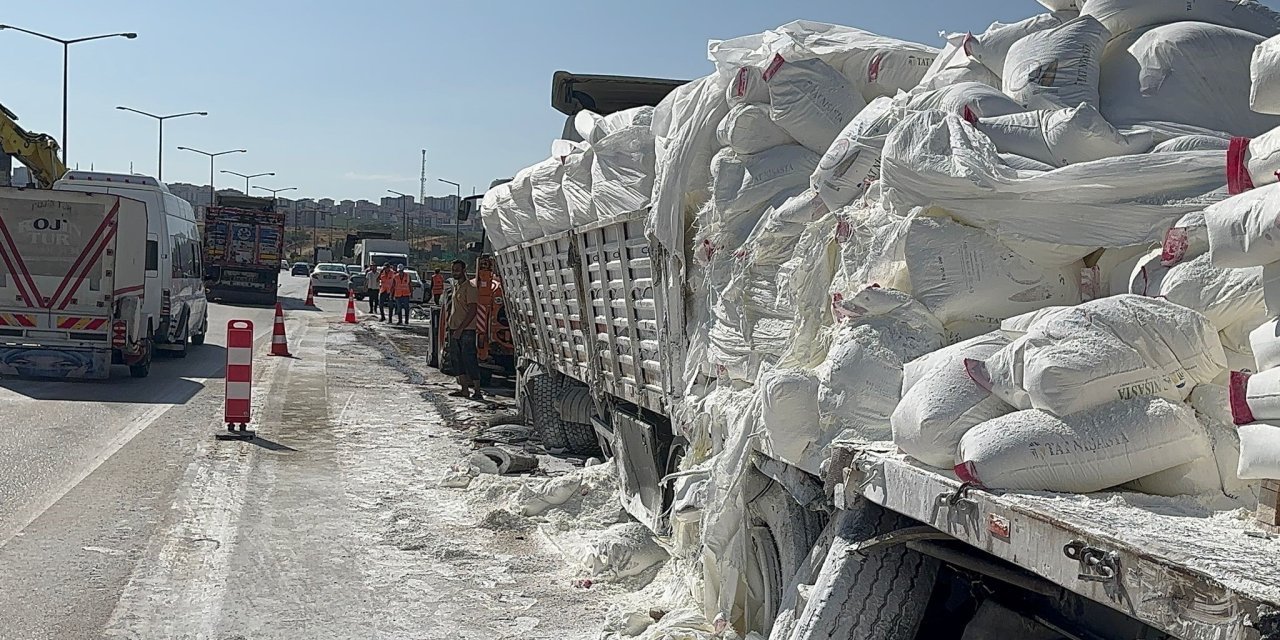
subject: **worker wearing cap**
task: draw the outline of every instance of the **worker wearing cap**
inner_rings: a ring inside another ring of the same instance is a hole
[[[434,304],[440,304],[444,291],[444,285],[445,281],[440,269],[436,268],[431,277],[431,288],[432,300]]]
[[[376,265],[370,264],[365,268],[366,292],[369,302],[369,313],[377,312],[379,308],[379,273]]]
[[[391,322],[394,311],[392,304],[392,298],[394,271],[390,263],[385,263],[382,268],[378,276],[379,290],[379,307],[380,319],[385,322]]]
[[[408,324],[410,304],[412,292],[412,282],[403,264],[398,264],[392,280],[392,294],[394,298],[394,311],[397,325]]]

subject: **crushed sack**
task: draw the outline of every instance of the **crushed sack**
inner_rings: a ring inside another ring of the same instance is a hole
[[[845,206],[865,194],[870,184],[879,178],[880,154],[887,135],[901,119],[901,114],[895,110],[892,98],[882,97],[874,100],[856,116],[840,133],[823,155],[811,178],[811,186],[830,210],[835,210]]]
[[[1258,422],[1239,426],[1238,431],[1240,442],[1240,455],[1236,476],[1243,480],[1259,480],[1280,478],[1280,426],[1272,423]]]
[[[949,41],[933,61],[917,86],[912,89],[912,93],[923,91],[940,90],[950,86],[963,83],[980,85],[993,88],[998,91],[1001,83],[1001,77],[970,54],[965,46],[965,42],[962,38],[956,41]]]
[[[1081,104],[1067,109],[1043,110],[979,119],[975,126],[986,134],[1002,153],[1012,153],[1058,167],[1116,156],[1144,153],[1153,146],[1153,137],[1150,132],[1120,133],[1090,104]]]
[[[717,128],[717,137],[722,144],[741,154],[752,154],[761,152],[770,148],[787,144],[794,144],[794,139],[771,119],[767,107],[746,103],[733,106]]]
[[[968,342],[965,348],[953,350],[942,365],[935,368],[906,390],[890,418],[894,443],[903,451],[930,466],[945,468],[954,466],[959,442],[964,433],[978,424],[1013,411],[1013,407],[973,381],[964,367],[964,359],[984,359],[1002,347],[1007,340],[991,339],[978,342]]]
[[[939,207],[961,222],[993,231],[1000,239],[1012,238],[1081,247],[1081,257],[1101,247],[1131,246],[1160,240],[1171,224],[1186,213],[1201,210],[1225,196],[1222,186],[1222,155],[1216,152],[1197,152],[1129,155],[1076,164],[1043,173],[1016,172],[1004,165],[989,138],[956,116],[933,111],[909,114],[887,137],[881,159],[881,206],[902,216],[916,207]]]
[[[1211,455],[1194,412],[1182,403],[1154,397],[1139,397],[1107,403],[1063,417],[1039,410],[1025,410],[994,418],[971,429],[961,438],[956,473],[960,480],[993,489],[1055,491],[1077,493],[1100,491]]]
[[[1109,46],[1101,64],[1101,113],[1116,127],[1142,126],[1157,127],[1158,123],[1171,123],[1227,133],[1232,136],[1256,136],[1280,125],[1280,117],[1253,112],[1249,106],[1249,60],[1262,38],[1249,32],[1217,25],[1191,22],[1177,22],[1130,33]]]
[[[992,24],[981,34],[960,36],[960,41],[967,53],[993,72],[998,77],[1002,76],[1009,51],[1014,44],[1026,36],[1060,26],[1065,22],[1063,14],[1046,13],[1038,15],[1010,24],[996,22]]]
[[[1251,56],[1250,73],[1251,84],[1250,99],[1250,108],[1257,113],[1280,114],[1280,36],[1273,36],[1256,46]]]
[[[980,384],[988,388],[1018,409],[1036,408],[1061,417],[1116,400],[1153,395],[1176,401],[1185,399],[1195,385],[1211,381],[1227,368],[1226,357],[1216,329],[1202,314],[1165,300],[1125,294],[1097,300],[1051,314],[1030,326],[1026,333],[982,362],[971,361],[970,372]]]
[[[1069,108],[1084,103],[1095,105],[1099,103],[1098,79],[1101,54],[1111,35],[1104,25],[1090,16],[1082,16],[1052,28],[1032,33],[1015,42],[1008,51],[1002,74],[1003,91],[1026,107],[1033,109]]]
[[[1280,15],[1266,6],[1253,0],[1087,0],[1082,8],[1082,15],[1094,17],[1105,26],[1114,37],[1119,37],[1129,32],[1153,26],[1174,23],[1207,23],[1249,31],[1265,37],[1280,34]]]
[[[790,62],[778,54],[764,70],[762,76],[769,90],[769,106],[771,118],[794,139],[815,153],[824,153],[839,133],[866,104],[862,97],[839,71],[819,59],[809,59]]]
[[[1261,266],[1280,261],[1280,235],[1277,231],[1276,221],[1280,218],[1280,185],[1275,183],[1231,197],[1209,207],[1205,212],[1210,254],[1213,265],[1222,268],[1237,268]]]

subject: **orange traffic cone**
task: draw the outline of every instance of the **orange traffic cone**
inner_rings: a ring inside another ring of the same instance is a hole
[[[270,355],[275,356],[280,356],[291,357],[292,355],[288,350],[282,306],[279,302],[276,303],[272,342]]]
[[[313,294],[313,290],[311,285],[309,284],[305,301],[304,305],[308,307],[312,307],[316,306],[314,301]]]
[[[353,324],[357,323],[356,312],[354,302],[354,294],[349,291],[348,298],[348,302],[343,322]]]

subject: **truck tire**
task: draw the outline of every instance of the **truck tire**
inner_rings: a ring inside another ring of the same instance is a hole
[[[747,574],[750,596],[753,600],[751,628],[767,635],[773,622],[779,612],[785,589],[804,564],[810,550],[821,536],[826,523],[825,514],[805,509],[795,501],[781,484],[753,470],[747,489],[749,498],[754,497],[747,505],[748,519],[748,541],[751,560]]]
[[[129,366],[131,378],[146,378],[149,374],[153,353],[153,347],[152,343],[149,339],[146,344],[144,358],[139,363]]]
[[[876,549],[863,553],[848,552],[850,546],[877,536],[918,523],[868,501],[862,500],[839,514],[835,535],[818,578],[811,591],[808,603],[796,624],[790,640],[825,640],[839,638],[874,638],[886,640],[914,640],[925,614],[937,579],[940,563],[935,559],[899,545]]]
[[[532,425],[541,438],[544,446],[548,449],[568,450],[568,441],[565,430],[565,424],[559,414],[559,391],[560,385],[550,374],[538,373],[528,377],[525,382],[526,396],[528,400]]]
[[[575,455],[592,456],[597,455],[601,452],[593,425],[575,422],[563,421],[564,435],[567,445],[567,450]]]

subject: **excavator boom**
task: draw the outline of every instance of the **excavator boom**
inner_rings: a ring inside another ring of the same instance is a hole
[[[0,151],[7,155],[15,157],[30,170],[38,187],[45,189],[52,188],[53,183],[66,173],[66,166],[57,155],[60,149],[59,143],[52,137],[46,134],[29,133],[17,124],[17,116],[0,104]]]

